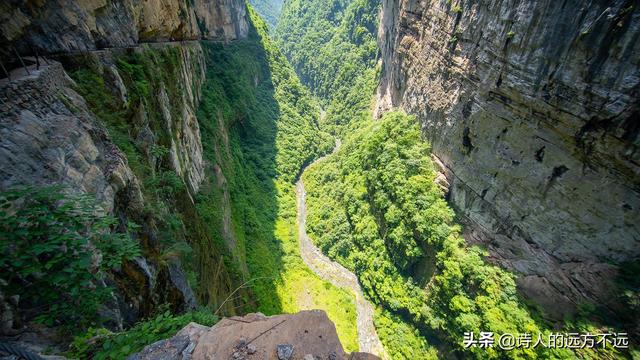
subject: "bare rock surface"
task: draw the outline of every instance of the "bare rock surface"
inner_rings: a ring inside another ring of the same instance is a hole
[[[190,359],[192,353],[196,345],[200,339],[210,328],[194,323],[190,323],[173,337],[169,339],[159,341],[146,347],[140,352],[129,357],[128,360],[141,360],[145,359],[164,360],[185,360]]]
[[[640,257],[640,171],[639,106],[640,10],[628,1],[503,1],[471,2],[428,0],[384,0],[379,38],[384,71],[378,93],[378,113],[397,107],[417,116],[438,160],[444,178],[438,179],[441,187],[450,191],[450,199],[465,223],[465,240],[486,245],[494,262],[519,274],[518,285],[523,294],[542,306],[548,316],[557,319],[574,312],[580,303],[606,304],[611,311],[624,312],[616,302],[613,283],[620,263]]]
[[[44,65],[38,70],[32,67],[30,75],[14,74],[11,83],[6,79],[0,80],[0,108],[2,112],[0,118],[0,189],[5,189],[14,185],[48,185],[56,183],[63,183],[78,192],[95,194],[105,211],[112,212],[114,207],[114,197],[119,191],[127,192],[133,206],[142,207],[142,197],[137,180],[127,165],[126,157],[110,140],[106,130],[88,109],[84,100],[73,88],[73,83],[59,63],[53,62],[48,65]]]
[[[339,340],[334,325],[322,310],[311,310],[298,313],[272,316],[268,317],[259,313],[238,317],[226,318],[210,328],[191,323],[173,337],[148,346],[139,353],[131,356],[129,360],[149,360],[153,359],[174,360],[234,359],[238,360],[249,359],[297,360],[305,359],[329,359],[333,360],[352,359],[374,360],[380,358],[366,353],[345,353]]]
[[[38,68],[30,65],[28,74],[21,68],[11,71],[11,79],[0,79],[0,191],[17,186],[43,186],[57,184],[63,185],[67,191],[93,196],[105,213],[145,225],[136,236],[143,239],[157,238],[155,224],[139,220],[144,218],[146,201],[141,189],[140,181],[131,169],[127,157],[114,143],[104,124],[89,108],[84,98],[75,90],[76,85],[59,62],[48,59]],[[184,311],[193,310],[197,305],[196,297],[179,262],[159,263],[150,258],[139,257],[125,264],[105,280],[117,289],[116,298],[100,312],[109,321],[108,326],[117,330],[149,314],[157,304],[170,303]],[[177,79],[184,89],[180,97],[160,102],[163,107],[162,120],[171,131],[171,142],[176,144],[173,155],[177,165],[173,168],[186,184],[190,194],[195,194],[204,178],[204,166],[199,128],[195,116],[205,69],[203,50],[198,42],[164,44],[132,51],[153,51],[164,46],[176,47],[179,55]],[[129,106],[126,87],[114,63],[115,53],[124,50],[113,49],[92,52],[83,56],[91,57],[92,64],[123,107]],[[142,150],[153,147],[158,136],[150,130],[148,110],[141,106],[134,121],[139,122],[140,132],[131,134],[136,139],[146,138],[139,145]],[[15,330],[18,322],[12,320],[2,324],[2,334]],[[75,55],[67,55],[67,60],[72,60]]]
[[[50,0],[31,2],[19,0],[9,0],[0,3],[0,54],[13,56],[12,45],[22,54],[32,54],[35,49],[39,49],[41,54],[45,53],[92,50],[104,48],[132,46],[142,42],[205,39],[227,41],[246,37],[248,33],[248,26],[245,3],[241,0],[201,0],[185,1],[169,0],[123,1],[89,0],[85,1],[65,0]]]

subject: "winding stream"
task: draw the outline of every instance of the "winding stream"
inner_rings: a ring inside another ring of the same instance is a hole
[[[306,232],[306,192],[301,178],[296,185],[297,207],[297,216],[301,256],[305,264],[322,279],[331,283],[335,286],[351,290],[355,294],[356,300],[356,306],[358,341],[361,352],[368,352],[376,355],[384,359],[389,358],[380,341],[375,329],[373,320],[374,312],[373,305],[366,300],[356,276],[347,269],[338,263],[333,261],[323,254],[313,243],[311,239]],[[340,146],[340,142],[338,139],[333,152],[337,151]],[[326,155],[316,160],[312,165],[325,159]]]

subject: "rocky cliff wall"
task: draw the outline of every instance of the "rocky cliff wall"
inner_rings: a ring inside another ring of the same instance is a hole
[[[110,140],[105,129],[88,109],[83,98],[72,89],[73,83],[59,62],[54,62],[37,70],[32,66],[30,75],[14,72],[15,80],[10,82],[3,78],[0,84],[1,111],[0,121],[1,145],[0,166],[0,188],[5,189],[15,185],[46,185],[62,181],[78,191],[96,193],[98,200],[107,212],[113,212],[115,194],[124,190],[133,193],[129,197],[136,200],[132,206],[140,206],[142,201],[138,183],[128,165],[126,158]]]
[[[69,191],[94,195],[103,208],[118,219],[121,230],[134,222],[142,227],[130,233],[141,245],[144,255],[105,275],[107,283],[117,290],[113,303],[106,305],[103,315],[110,319],[112,328],[121,328],[151,314],[162,304],[170,304],[175,311],[193,310],[198,303],[221,302],[231,288],[231,281],[215,249],[211,249],[207,235],[201,232],[203,226],[195,214],[195,205],[193,199],[205,177],[199,126],[195,115],[199,100],[206,64],[203,50],[197,41],[179,44],[161,44],[136,48],[98,51],[80,55],[65,55],[58,58],[65,65],[50,59],[38,69],[34,66],[29,67],[30,75],[20,68],[13,71],[11,79],[0,79],[0,191],[14,186],[63,184]],[[189,245],[196,255],[184,267],[177,255],[171,255],[170,247],[180,243]],[[161,195],[167,185],[167,174],[176,174],[179,184],[174,184],[171,200]],[[180,229],[171,231],[165,222],[170,218],[184,219]],[[188,268],[196,277],[197,283],[203,285],[193,289],[187,278]],[[169,248],[165,241],[167,235],[171,236]]]
[[[93,195],[105,211],[117,219],[114,231],[126,232],[141,245],[142,255],[103,275],[104,282],[115,290],[113,299],[103,306],[101,313],[107,327],[118,330],[154,314],[166,303],[176,313],[193,309],[199,304],[221,304],[231,290],[233,279],[198,213],[194,198],[207,181],[200,130],[196,115],[205,78],[206,57],[200,43],[189,39],[225,41],[243,38],[249,34],[245,3],[241,0],[80,1],[47,1],[10,1],[0,3],[0,60],[10,72],[10,77],[0,78],[0,192],[15,186],[44,186],[61,183],[68,191]],[[19,300],[4,298],[0,291],[0,306],[3,310],[0,337],[14,332],[24,324],[20,338],[28,343],[45,343],[42,328],[31,323]],[[224,303],[222,311],[232,314],[241,306],[233,299]],[[24,55],[37,53],[48,56],[37,61]],[[16,52],[23,56],[27,69],[20,66]]]
[[[63,0],[29,1],[11,0],[0,3],[0,52],[5,58],[14,56],[12,46],[21,54],[47,53],[92,50],[109,47],[123,47],[130,46],[143,42],[204,39],[217,40],[230,40],[247,37],[248,32],[245,3],[241,0],[195,0],[191,1],[157,0],[136,1],[132,0],[118,1],[94,0],[85,1]]]
[[[486,245],[493,261],[517,273],[519,287],[524,295],[543,307],[548,316],[556,319],[573,312],[580,303],[591,302],[616,310],[617,300],[613,283],[620,263],[637,260],[640,255],[640,107],[639,103],[640,65],[640,10],[634,1],[504,1],[384,0],[379,39],[383,60],[382,81],[378,91],[378,113],[395,106],[417,115],[450,184],[450,200],[464,220],[467,242]]]

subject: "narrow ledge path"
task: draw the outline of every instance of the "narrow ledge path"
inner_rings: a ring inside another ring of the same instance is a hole
[[[306,231],[306,193],[302,179],[299,179],[296,185],[297,209],[297,215],[300,249],[301,255],[305,264],[322,279],[331,283],[335,286],[351,290],[356,296],[356,311],[358,340],[360,351],[374,354],[384,359],[390,359],[381,343],[374,326],[374,306],[366,300],[356,276],[347,269],[338,263],[333,261],[323,254],[313,243]],[[333,153],[337,151],[341,142],[337,140]],[[312,165],[324,160],[326,156],[316,160]]]

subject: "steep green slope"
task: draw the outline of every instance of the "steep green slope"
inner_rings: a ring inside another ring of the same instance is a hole
[[[218,319],[211,311],[220,308],[221,312],[232,313],[251,309],[251,304],[236,298],[224,303],[225,299],[241,279],[232,273],[233,265],[221,262],[221,256],[225,249],[213,243],[216,234],[205,231],[207,217],[192,203],[185,181],[171,169],[169,151],[172,140],[180,137],[176,128],[165,123],[167,113],[177,122],[185,112],[184,93],[189,91],[182,79],[184,69],[198,68],[191,61],[197,58],[198,44],[193,43],[180,46],[173,44],[166,46],[143,46],[133,51],[115,51],[110,55],[120,75],[127,94],[125,103],[114,93],[104,64],[94,57],[69,55],[66,66],[76,85],[75,89],[83,96],[89,108],[106,128],[112,141],[126,156],[128,165],[138,179],[144,202],[139,210],[128,208],[116,209],[119,223],[115,228],[132,236],[140,245],[142,254],[163,280],[169,277],[167,267],[178,260],[187,274],[189,285],[196,294],[198,303],[204,307],[196,312],[184,312],[172,290],[148,285],[145,278],[138,275],[132,260],[119,264],[110,277],[125,298],[137,302],[144,298],[136,317],[125,321],[143,320],[127,331],[115,334],[101,326],[115,327],[101,319],[92,322],[89,329],[72,317],[74,334],[80,333],[70,351],[70,355],[77,358],[122,359],[149,343],[170,335],[191,321],[212,324]],[[107,259],[128,250],[121,244],[112,241],[110,248],[103,250],[103,257]],[[146,126],[151,133],[151,144],[142,141],[136,136]],[[54,306],[58,318],[65,314]],[[83,305],[85,312],[91,308]],[[157,96],[166,92],[167,97]],[[126,328],[135,324],[125,323]],[[72,309],[77,314],[81,313],[76,309]]]
[[[210,172],[216,174],[197,200],[199,213],[206,219],[209,233],[218,234],[218,247],[226,248],[225,262],[236,269],[235,273],[249,286],[254,297],[245,301],[255,301],[255,309],[266,314],[273,314],[311,308],[324,309],[335,323],[341,340],[349,351],[357,350],[354,302],[353,296],[319,279],[303,263],[300,257],[295,224],[296,208],[293,184],[304,164],[328,151],[332,144],[330,137],[319,130],[317,122],[320,112],[319,106],[302,85],[291,67],[273,42],[268,38],[266,25],[250,10],[253,26],[249,39],[228,44],[206,44],[209,63],[201,107],[198,116],[202,132],[205,155],[210,167]]]
[[[250,0],[250,4],[255,10],[264,20],[266,22],[270,29],[275,29],[277,25],[282,9],[284,0]]]
[[[80,58],[70,55],[68,70],[75,81],[77,91],[84,97],[90,109],[105,126],[115,145],[126,155],[128,164],[138,179],[145,202],[142,212],[134,212],[130,209],[119,209],[120,217],[126,214],[128,224],[120,224],[121,227],[136,227],[129,231],[141,240],[144,256],[161,269],[176,260],[181,260],[189,279],[189,284],[195,292],[201,305],[221,303],[233,287],[233,280],[225,267],[219,263],[220,250],[211,246],[211,235],[204,231],[203,219],[197,216],[185,182],[172,168],[169,154],[172,142],[179,137],[177,129],[167,126],[164,111],[177,120],[184,111],[181,95],[188,90],[180,80],[185,60],[197,51],[194,46],[143,47],[134,52],[124,51],[114,52],[113,57],[127,94],[126,106],[122,106],[106,80],[108,73],[103,65],[90,57]],[[173,302],[168,294],[151,294],[158,299],[154,302],[147,301],[143,304],[141,316],[151,316],[161,304]],[[140,297],[137,287],[145,284],[131,284],[125,275],[119,284],[120,290],[132,298]],[[139,140],[143,137],[138,137],[145,127],[149,128],[151,143]],[[127,274],[132,271],[126,264],[121,273]],[[166,93],[166,103],[162,98],[161,93]],[[234,301],[227,306],[234,307]],[[181,310],[174,307],[173,312]]]
[[[292,0],[286,2],[274,35],[280,47],[296,70],[301,79],[322,102],[326,114],[322,126],[333,134],[341,134],[344,128],[368,120],[361,114],[370,107],[376,83],[376,71],[375,67],[377,51],[376,36],[380,2],[376,0],[334,0],[328,1],[314,0],[310,1]]]
[[[354,296],[321,280],[306,267],[300,258],[296,227],[296,204],[293,184],[303,166],[333,148],[333,139],[319,128],[320,106],[303,85],[286,59],[267,35],[267,25],[249,8],[252,24],[249,38],[225,44],[202,42],[206,61],[206,75],[197,114],[206,166],[205,179],[194,199],[195,207],[187,198],[183,183],[167,170],[165,161],[158,162],[157,168],[148,162],[144,152],[131,137],[134,111],[120,111],[97,71],[91,66],[79,65],[73,76],[91,108],[106,125],[115,143],[126,153],[130,166],[143,182],[143,191],[149,200],[148,221],[154,221],[160,234],[158,261],[167,261],[174,257],[182,258],[190,273],[191,283],[197,291],[200,304],[209,308],[201,314],[223,316],[259,310],[267,315],[306,309],[324,309],[335,324],[341,341],[348,352],[358,350]],[[149,107],[150,125],[162,135],[161,142],[173,135],[157,121],[160,106],[154,106],[160,83],[167,84],[170,99],[179,99],[181,84],[175,80],[178,47],[150,48],[124,54],[117,59],[119,70],[123,75],[132,103],[143,103]],[[149,320],[121,334],[113,334],[103,329],[93,330],[76,341],[74,355],[121,358],[138,349],[146,342],[157,338],[146,335],[139,329],[149,329],[166,335],[168,327],[177,328],[192,315],[176,317],[158,309],[150,309]],[[152,149],[162,160],[167,154],[167,145]]]

